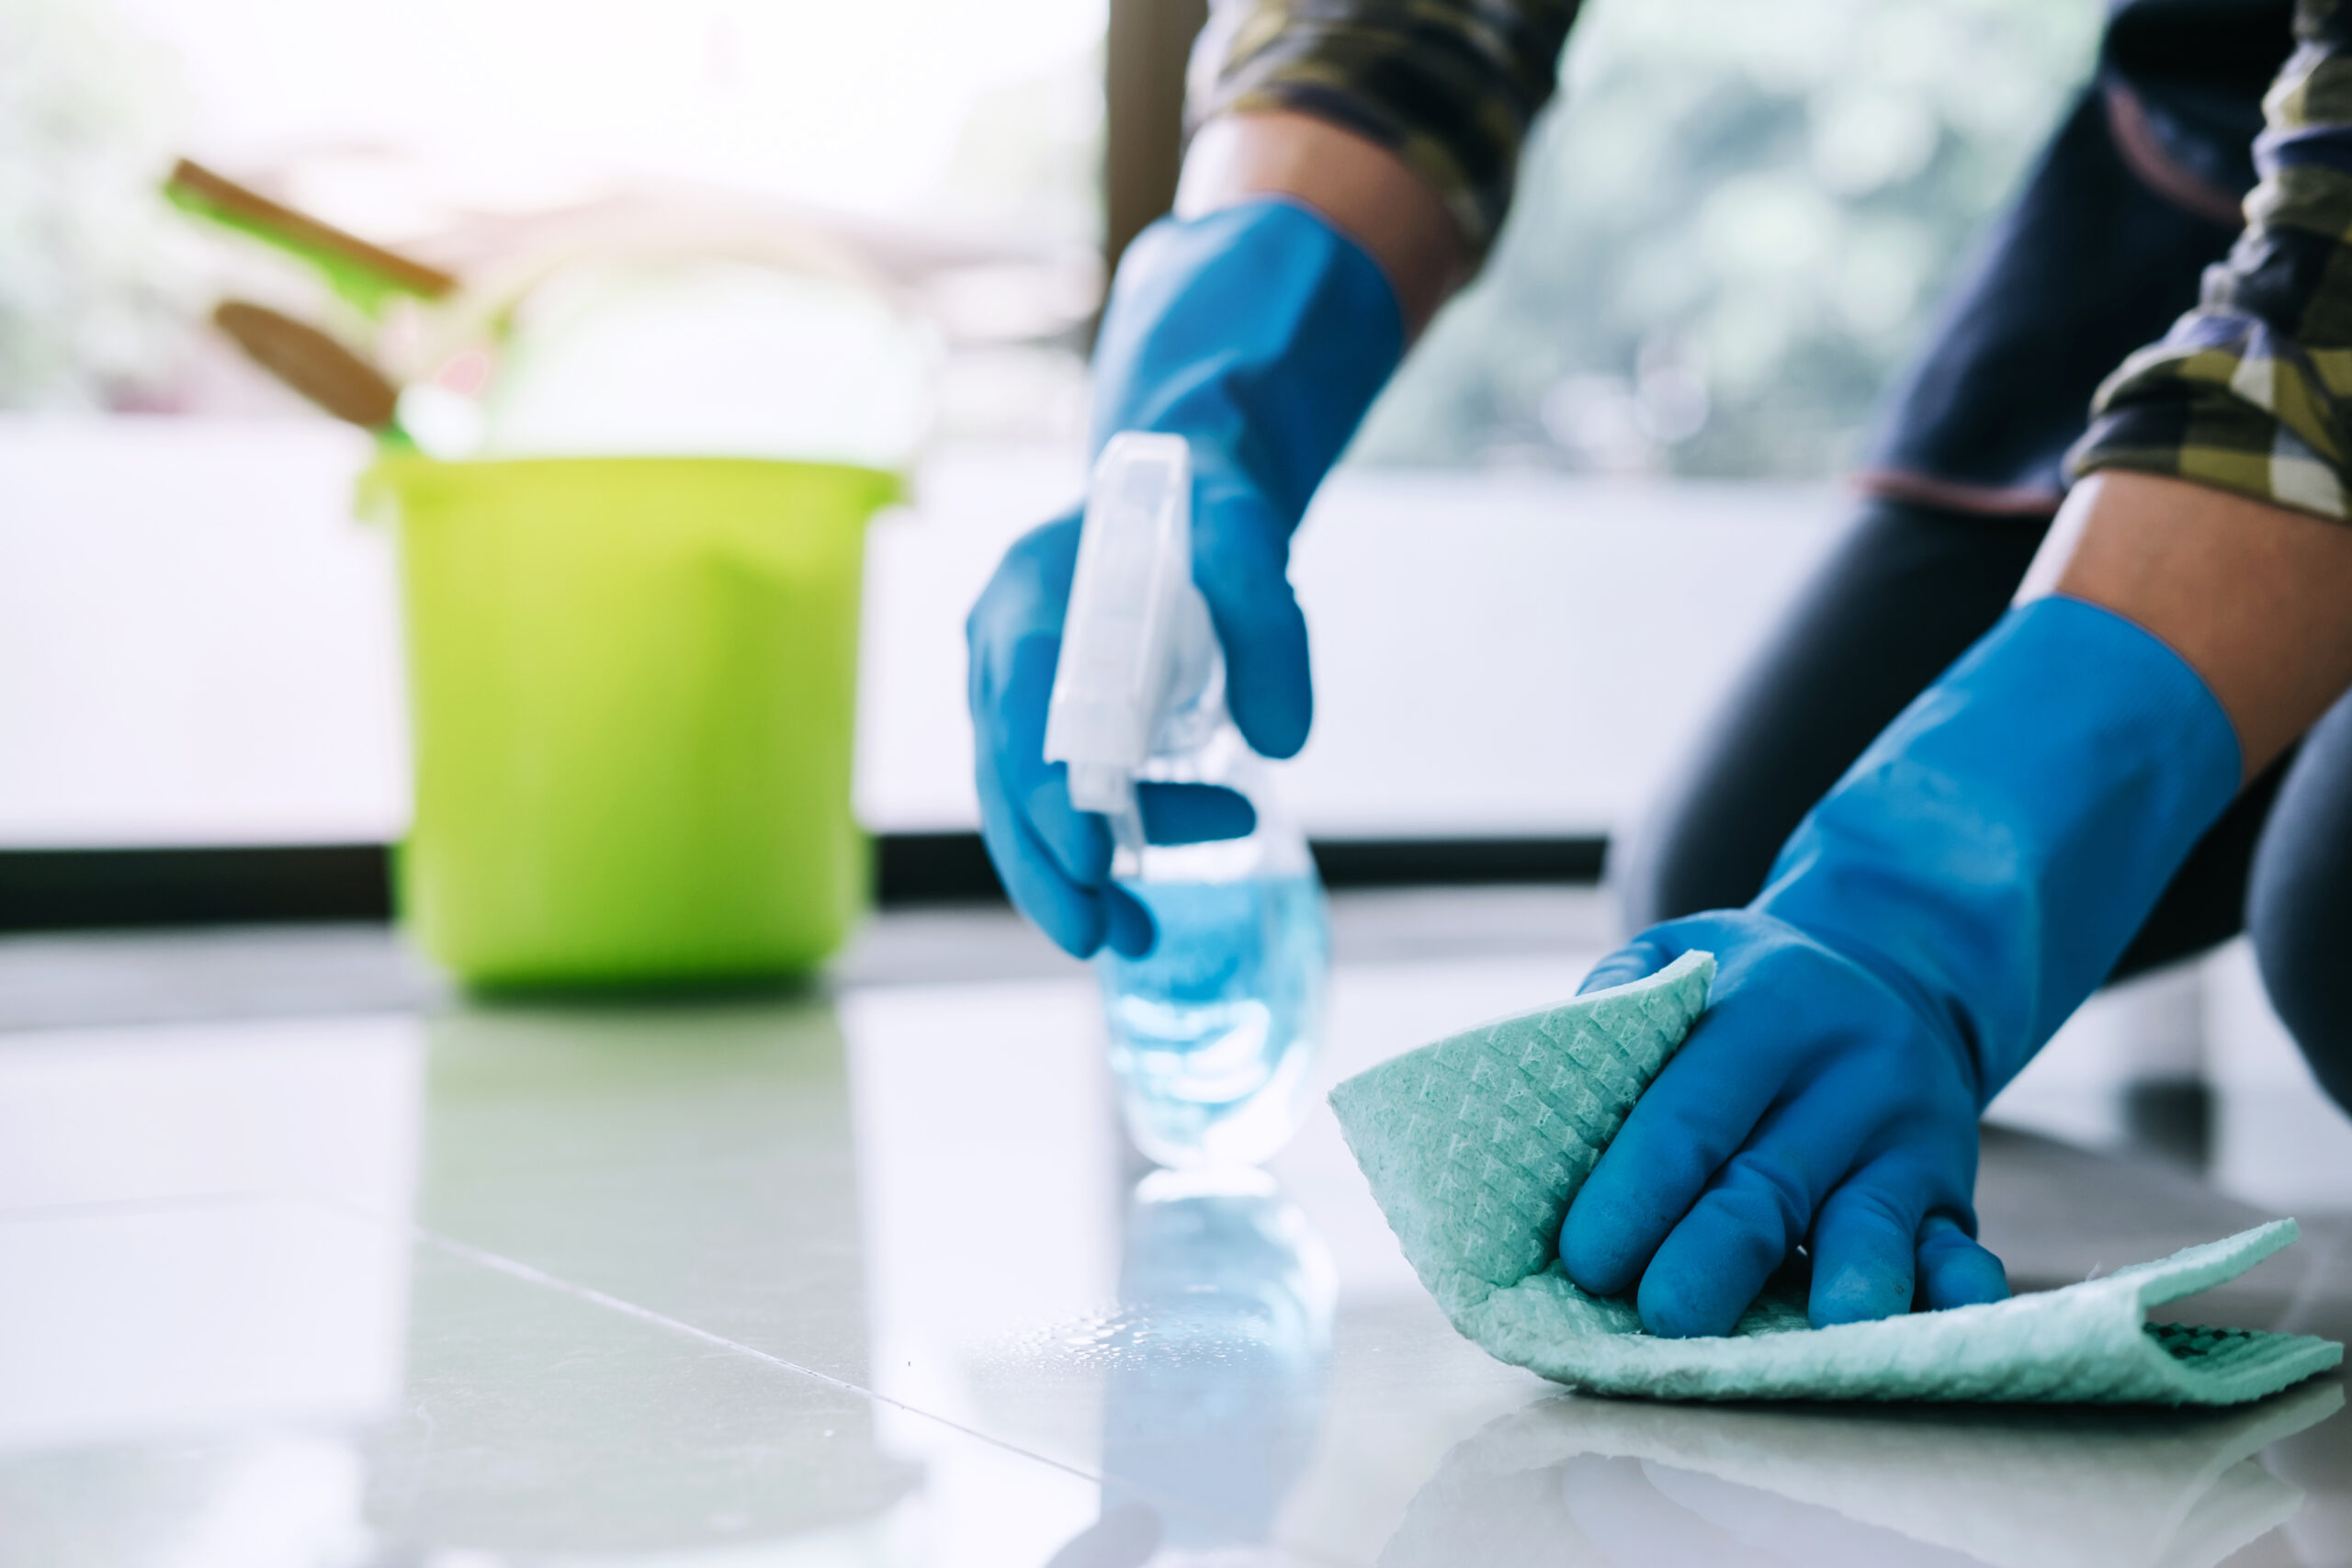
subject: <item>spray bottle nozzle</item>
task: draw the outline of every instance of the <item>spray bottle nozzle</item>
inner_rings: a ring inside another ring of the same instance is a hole
[[[1044,743],[1046,760],[1068,762],[1071,801],[1078,809],[1108,815],[1122,849],[1142,847],[1134,779],[1150,755],[1174,671],[1202,665],[1201,639],[1215,637],[1191,578],[1189,449],[1182,436],[1124,432],[1106,444],[1091,480]]]

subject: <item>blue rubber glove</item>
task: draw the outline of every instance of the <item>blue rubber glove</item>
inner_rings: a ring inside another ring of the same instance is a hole
[[[1891,726],[1795,831],[1754,904],[1656,926],[1595,969],[1587,989],[1639,977],[1693,948],[1714,952],[1721,965],[1708,1011],[1632,1114],[1566,1216],[1559,1248],[1567,1274],[1585,1289],[1612,1295],[1634,1287],[1645,1327],[1668,1337],[1724,1334],[1802,1243],[1809,1258],[1811,1320],[1822,1325],[1998,1299],[2007,1292],[1999,1261],[1973,1239],[1978,1114],[2109,971],[2192,846],[2235,795],[2242,755],[2226,714],[2198,675],[2165,644],[2127,620],[2085,602],[2052,597],[2014,611]]]
[[[1289,541],[1313,493],[1403,354],[1403,321],[1394,290],[1369,254],[1309,209],[1270,199],[1152,226],[1126,252],[1097,339],[1093,448],[1124,430],[1187,436],[1193,466],[1193,571],[1226,653],[1227,705],[1244,739],[1263,756],[1290,757],[1305,743],[1312,710],[1306,625],[1286,577]],[[967,619],[968,698],[976,732],[976,773],[986,846],[1012,899],[1067,951],[1084,958],[1104,944],[1131,958],[1148,951],[1154,932],[1143,906],[1110,882],[1111,840],[1103,818],[1070,806],[1064,765],[1045,763],[1042,742],[1080,525],[1070,515],[1023,536],[1009,552]],[[1255,824],[1246,799],[1208,786],[1145,785],[1138,793],[1147,838],[1162,844],[1244,836]]]

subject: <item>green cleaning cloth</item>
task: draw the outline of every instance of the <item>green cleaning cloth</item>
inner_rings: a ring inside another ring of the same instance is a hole
[[[1714,967],[1711,954],[1691,952],[1651,977],[1476,1029],[1396,1057],[1341,1083],[1330,1096],[1341,1127],[1408,1259],[1458,1330],[1498,1359],[1594,1393],[1675,1399],[1807,1399],[2230,1404],[2267,1395],[2341,1362],[2342,1346],[2310,1337],[2146,1323],[2145,1309],[2229,1280],[2295,1239],[2294,1222],[2285,1220],[2061,1290],[1982,1305],[1814,1330],[1802,1296],[1768,1290],[1727,1337],[1671,1340],[1645,1334],[1630,1300],[1589,1296],[1568,1280],[1556,1260],[1556,1237],[1568,1204],[1634,1103],[1703,1011]]]

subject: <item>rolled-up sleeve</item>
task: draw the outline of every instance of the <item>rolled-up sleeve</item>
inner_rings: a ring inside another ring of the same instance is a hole
[[[1194,123],[1220,112],[1287,109],[1337,123],[1393,151],[1440,191],[1474,254],[1484,254],[1507,211],[1528,126],[1555,88],[1559,58],[1581,0],[1219,0],[1194,58],[1190,112]]]
[[[2300,0],[2296,22],[2298,46],[2265,101],[2267,127],[2256,145],[2260,181],[2245,201],[2246,228],[2225,261],[2207,270],[2198,304],[2159,342],[2134,354],[2100,387],[2091,425],[2072,457],[2075,476],[2122,468],[2177,477],[2331,519],[2352,521],[2352,6],[2344,0]]]

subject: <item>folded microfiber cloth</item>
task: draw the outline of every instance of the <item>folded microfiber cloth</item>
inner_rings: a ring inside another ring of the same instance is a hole
[[[1473,1030],[1396,1057],[1341,1083],[1330,1096],[1341,1127],[1409,1261],[1458,1330],[1498,1359],[1594,1393],[1675,1399],[1773,1399],[2229,1404],[2262,1397],[2340,1363],[2342,1346],[2310,1337],[2146,1323],[2146,1308],[2222,1284],[2293,1241],[2297,1227],[2286,1220],[2066,1288],[1994,1303],[1813,1329],[1802,1296],[1768,1291],[1725,1337],[1665,1339],[1644,1333],[1632,1301],[1591,1296],[1568,1281],[1556,1258],[1556,1238],[1568,1204],[1635,1102],[1703,1011],[1714,967],[1711,954],[1691,952],[1649,978]]]

